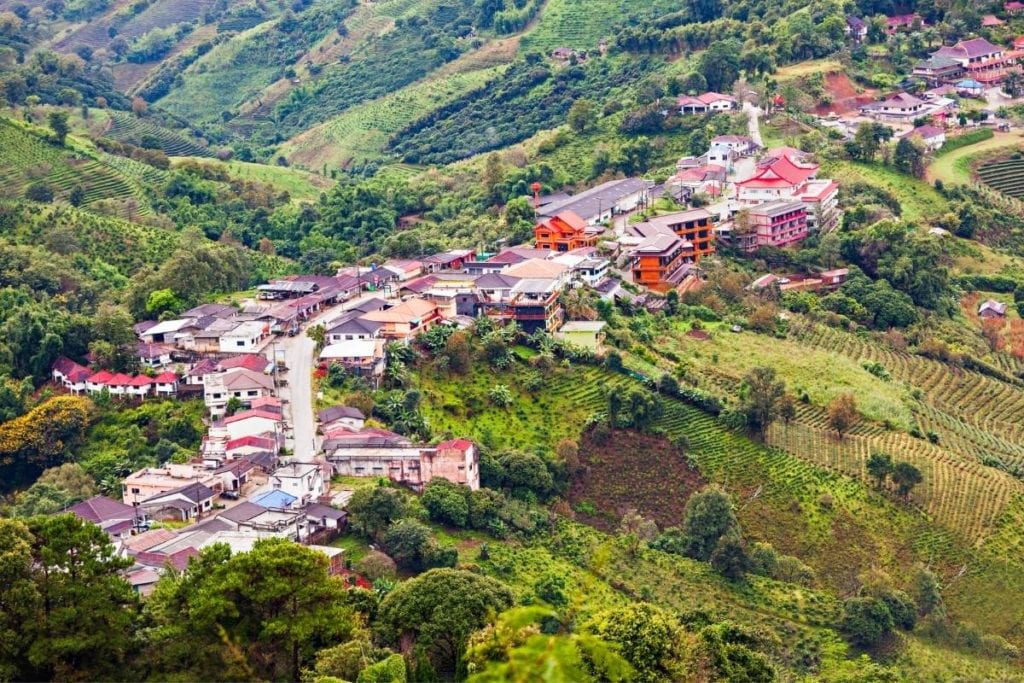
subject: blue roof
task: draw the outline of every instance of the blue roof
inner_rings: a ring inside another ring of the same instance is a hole
[[[251,500],[252,503],[268,508],[281,509],[290,507],[297,499],[297,497],[282,490],[271,490]]]
[[[964,79],[966,80],[959,81],[956,85],[956,87],[961,88],[966,88],[975,89],[982,88],[985,86],[983,84],[975,80],[971,79]]]

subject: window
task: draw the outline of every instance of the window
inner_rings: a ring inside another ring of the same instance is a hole
[[[135,494],[139,494],[140,493],[140,489],[136,487],[134,487],[131,489],[131,493]]]
[[[246,346],[246,341],[244,340],[239,340],[236,342],[236,346],[238,347],[242,347]]]
[[[220,399],[222,398],[222,394],[220,393],[214,393],[213,395],[212,393],[212,398],[216,400],[216,399]]]
[[[258,396],[258,390],[248,390],[247,395],[251,397]]]

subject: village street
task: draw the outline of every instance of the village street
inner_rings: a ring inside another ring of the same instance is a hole
[[[265,348],[265,354],[272,359],[275,352],[282,353],[287,373],[281,376],[287,378],[286,385],[279,390],[281,399],[288,401],[291,431],[285,443],[299,462],[310,462],[319,450],[316,427],[312,381],[314,362],[315,343],[306,333],[309,328],[318,324],[327,324],[347,310],[361,302],[381,294],[370,291],[341,305],[326,309],[305,323],[297,335],[292,337],[284,336],[278,338]]]

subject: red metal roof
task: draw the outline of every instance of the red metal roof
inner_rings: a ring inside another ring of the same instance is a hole
[[[456,439],[442,442],[437,445],[437,450],[458,450],[464,452],[472,448],[474,444],[469,440],[459,438],[461,439]]]
[[[176,383],[178,380],[178,376],[173,372],[168,371],[160,374],[155,377],[155,381],[158,383],[165,384]]]
[[[275,413],[269,411],[256,409],[250,409],[236,414],[230,417],[224,418],[224,423],[228,424],[255,417],[263,418],[275,421],[281,421],[281,416]]]
[[[278,446],[273,439],[269,438],[253,436],[245,436],[237,439],[230,440],[225,444],[225,449],[229,451],[241,447],[251,446],[268,449]]]
[[[87,378],[88,383],[101,384],[107,384],[114,375],[110,372],[106,370],[102,370]]]

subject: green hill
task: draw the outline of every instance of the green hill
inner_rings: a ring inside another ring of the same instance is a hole
[[[83,203],[87,204],[106,199],[122,201],[136,200],[142,213],[149,211],[144,191],[131,177],[122,174],[101,157],[77,147],[74,151],[56,146],[42,137],[39,131],[5,119],[0,119],[0,143],[3,147],[3,153],[0,157],[0,198],[21,198],[30,185],[42,184],[50,187],[56,196],[66,200],[76,187],[83,190]]]

